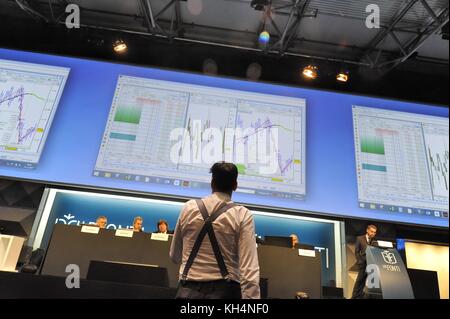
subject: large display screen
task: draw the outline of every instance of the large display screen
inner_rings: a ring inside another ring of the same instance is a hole
[[[25,108],[46,110],[38,114],[36,110],[21,118],[19,96],[7,102],[20,87],[0,72],[0,135],[3,147],[0,156],[23,144],[41,146],[32,159],[6,158],[12,162],[32,163],[29,170],[19,166],[0,166],[0,176],[84,187],[159,194],[189,198],[210,194],[208,169],[215,160],[235,161],[240,173],[238,190],[233,198],[236,202],[303,212],[448,227],[448,162],[448,108],[307,89],[266,84],[118,64],[0,49],[0,60],[17,65],[20,72],[30,74],[38,66],[51,84],[31,78],[36,87],[23,81]]]
[[[118,82],[95,170],[94,176],[146,182],[162,183],[187,187],[210,188],[209,169],[214,162],[225,161],[236,163],[240,176],[238,192],[277,197],[301,199],[305,194],[305,123],[305,100],[293,98],[245,92],[123,76],[119,76]],[[211,155],[208,150],[215,146],[216,150]],[[261,152],[257,152],[262,140],[267,143],[262,143]]]
[[[55,113],[66,81],[70,70],[66,68],[0,60],[0,165],[29,168],[34,168],[38,163]]]
[[[449,124],[448,119],[423,115],[354,106],[353,110],[355,137],[356,165],[357,170],[359,199],[361,208],[367,208],[403,212],[410,214],[421,214],[438,217],[448,215],[449,195]]]

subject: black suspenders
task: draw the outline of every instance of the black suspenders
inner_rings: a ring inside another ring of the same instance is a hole
[[[197,199],[196,202],[205,223],[198,236],[195,242],[190,255],[183,271],[182,280],[186,281],[189,270],[192,266],[195,259],[196,258],[202,243],[207,233],[208,234],[212,247],[216,260],[220,269],[221,274],[224,279],[229,280],[229,273],[226,267],[226,265],[217,240],[212,223],[221,215],[236,205],[232,203],[221,205],[216,211],[209,215],[203,201],[201,199]]]

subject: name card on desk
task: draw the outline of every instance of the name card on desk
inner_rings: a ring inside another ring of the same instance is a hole
[[[134,233],[134,231],[129,229],[119,229],[115,231],[115,236],[121,237],[132,238]]]
[[[83,225],[81,229],[81,232],[85,233],[98,234],[100,229],[99,227],[95,226],[93,226]]]
[[[152,233],[151,235],[151,239],[154,240],[163,241],[167,241],[169,240],[169,236],[168,234],[158,233]]]
[[[394,247],[392,242],[388,241],[385,241],[377,240],[378,246],[382,248],[392,248]]]
[[[315,250],[304,249],[300,249],[298,250],[299,256],[310,257],[316,257],[316,253]]]

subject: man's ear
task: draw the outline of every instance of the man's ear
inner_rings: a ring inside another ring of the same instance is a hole
[[[233,189],[233,191],[237,191],[236,190],[238,186],[237,180],[234,184]]]

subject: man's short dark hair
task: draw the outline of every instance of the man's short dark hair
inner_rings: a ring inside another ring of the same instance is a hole
[[[235,186],[237,182],[238,174],[238,170],[235,164],[223,162],[218,162],[213,165],[210,170],[210,173],[212,173],[212,178],[215,190],[222,192],[228,193],[233,191]]]
[[[157,222],[157,227],[158,227],[163,224],[165,224],[168,229],[168,222],[166,220],[162,219]]]

